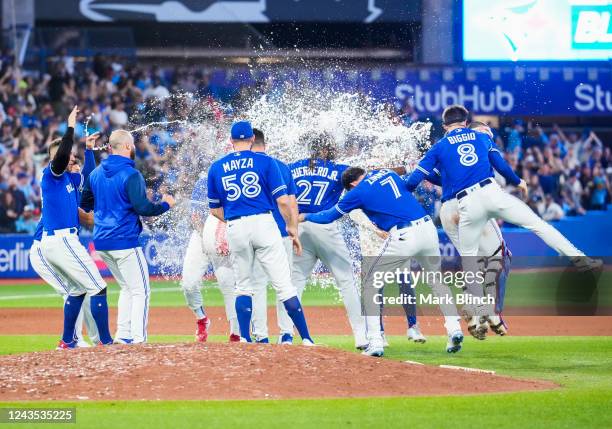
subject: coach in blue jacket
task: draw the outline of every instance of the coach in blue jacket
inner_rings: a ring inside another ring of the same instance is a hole
[[[135,147],[131,133],[124,130],[116,130],[111,135],[109,140],[111,155],[105,160],[90,175],[84,191],[81,206],[87,210],[94,209],[94,244],[97,252],[105,262],[121,288],[118,305],[118,320],[115,341],[121,343],[140,343],[146,341],[149,300],[150,294],[148,267],[142,249],[139,244],[139,236],[142,230],[141,216],[158,216],[169,210],[175,203],[171,195],[163,195],[161,203],[156,204],[147,199],[144,177],[134,166]]]

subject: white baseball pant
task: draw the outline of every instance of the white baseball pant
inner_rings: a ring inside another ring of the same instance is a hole
[[[259,262],[255,261],[253,265],[252,280],[254,292],[252,304],[252,334],[257,340],[269,337],[267,322],[267,288],[269,280]],[[293,257],[293,243],[290,237],[283,237],[283,244],[291,266]],[[280,321],[281,310],[286,313],[283,303],[277,300],[276,303],[277,317]],[[292,327],[293,325],[289,318]]]
[[[181,285],[189,308],[194,312],[204,305],[201,290],[203,276],[206,272],[210,263],[213,267],[218,286],[224,298],[226,316],[230,327],[230,334],[240,334],[235,309],[235,298],[234,291],[235,283],[230,256],[218,255],[214,245],[214,236],[216,225],[220,222],[213,216],[209,216],[206,221],[201,235],[196,231],[192,232],[186,251],[183,264]],[[208,238],[212,234],[212,245],[207,245],[209,242]]]
[[[483,187],[476,185],[467,189],[468,195],[458,200],[459,220],[458,230],[459,238],[459,251],[462,256],[477,256],[478,252],[481,233],[487,222],[492,218],[499,218],[532,231],[540,237],[543,241],[562,255],[572,257],[585,255],[566,239],[562,234],[532,211],[524,202],[504,191],[497,183],[493,182]]]
[[[68,295],[77,296],[85,294],[90,295],[94,295],[105,289],[107,285],[101,276],[94,262],[88,252],[80,242],[75,228],[54,231],[54,235],[49,235],[45,231],[40,244],[43,258],[48,262],[50,268],[66,280],[66,283],[69,287]]]
[[[389,232],[389,237],[383,245],[379,253],[379,257],[370,271],[387,272],[393,272],[397,269],[411,269],[411,258],[415,259],[426,272],[441,272],[441,260],[438,236],[436,228],[431,220],[426,222],[423,218],[412,222],[411,226],[400,229],[392,228]],[[435,297],[441,298],[439,307],[445,319],[445,327],[449,335],[461,330],[458,313],[453,299],[448,299],[453,296],[449,286],[438,282],[433,282],[430,286]],[[379,316],[367,316],[368,339],[380,334],[380,327]],[[432,276],[435,280],[439,276]]]
[[[29,257],[30,263],[37,274],[61,296],[64,302],[68,296],[70,288],[69,281],[51,267],[49,263],[43,256],[40,241],[34,240],[30,249]],[[97,327],[91,313],[89,297],[86,295],[75,325],[75,335],[78,343],[84,343],[83,328],[83,322],[85,322],[88,335],[93,344],[98,344],[99,338]]]
[[[234,259],[234,272],[236,280],[236,296],[245,295],[253,296],[254,292],[251,278],[254,261],[259,261],[263,269],[277,293],[277,298],[282,302],[297,295],[296,291],[291,281],[291,273],[288,259],[279,230],[271,213],[265,213],[231,220],[227,222],[227,235],[229,247]]]
[[[485,272],[485,278],[484,287],[487,295],[492,296],[496,295],[497,278],[499,273],[503,268],[503,262],[504,256],[500,250],[504,243],[503,237],[500,229],[495,219],[489,219],[485,223],[480,235],[478,245],[478,256],[489,258]],[[443,202],[440,212],[440,219],[444,230],[456,249],[459,249],[459,212],[457,198]],[[475,296],[482,296],[482,285],[473,282],[466,285],[466,290]],[[484,260],[478,258],[478,270],[484,270]],[[474,312],[472,304],[464,307],[469,313]],[[494,314],[493,306],[489,306],[486,314]]]
[[[300,223],[299,236],[303,249],[301,256],[294,255],[291,275],[293,283],[300,299],[317,260],[326,265],[333,275],[342,298],[354,336],[356,346],[368,345],[366,333],[365,318],[362,314],[362,309],[359,288],[359,280],[354,272],[350,255],[340,228],[338,221],[327,224],[317,224],[310,222]],[[293,335],[293,324],[284,308],[278,308],[279,324],[281,331],[281,335],[287,333]]]
[[[147,330],[150,294],[149,275],[147,262],[141,247],[120,250],[98,251],[99,255],[106,264],[120,287],[118,306],[117,329],[115,337],[121,339],[131,339],[133,343],[142,343],[147,341]]]

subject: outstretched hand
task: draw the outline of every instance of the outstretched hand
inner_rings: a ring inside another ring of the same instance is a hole
[[[93,150],[96,144],[96,140],[100,137],[100,132],[98,131],[86,137],[86,141],[85,143],[86,149],[91,150]]]

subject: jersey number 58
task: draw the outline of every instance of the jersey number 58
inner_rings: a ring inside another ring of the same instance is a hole
[[[255,198],[261,193],[261,186],[259,183],[259,178],[257,174],[253,172],[245,172],[240,179],[240,184],[236,183],[237,178],[236,174],[225,176],[222,179],[223,188],[227,193],[226,199],[229,201],[236,201],[242,195],[248,198]]]

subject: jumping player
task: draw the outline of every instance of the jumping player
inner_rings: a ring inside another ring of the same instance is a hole
[[[130,132],[123,130],[114,130],[109,139],[111,155],[100,164],[90,175],[84,192],[82,205],[85,210],[94,209],[94,244],[98,253],[106,264],[121,288],[118,305],[118,313],[116,341],[120,343],[141,343],[147,341],[147,326],[150,294],[148,266],[139,242],[139,236],[142,231],[140,216],[157,216],[169,210],[176,203],[171,195],[162,195],[162,203],[153,203],[148,200],[143,176],[134,166],[135,148],[133,138]]]
[[[79,221],[79,193],[83,188],[83,175],[68,172],[67,168],[73,155],[72,150],[78,108],[75,105],[68,118],[68,127],[59,145],[51,145],[49,149],[50,165],[44,169],[41,181],[43,233],[40,245],[42,256],[48,263],[50,270],[62,273],[70,287],[64,306],[64,324],[62,337],[57,349],[70,349],[76,346],[74,339],[76,321],[86,295],[90,296],[90,309],[98,330],[100,343],[105,345],[113,343],[108,324],[108,310],[106,294],[106,285],[89,254],[78,239]]]
[[[185,254],[182,271],[181,285],[187,304],[196,316],[196,342],[203,342],[207,340],[210,321],[204,310],[201,290],[202,284],[202,278],[211,263],[216,277],[218,286],[223,296],[226,314],[230,328],[229,342],[236,342],[240,340],[238,323],[235,308],[235,298],[234,294],[235,280],[232,270],[231,257],[227,252],[219,248],[218,242],[225,239],[219,236],[225,234],[220,230],[225,228],[224,224],[213,216],[209,216],[208,202],[206,197],[207,187],[206,177],[201,177],[195,184],[191,197],[191,217],[193,229]]]
[[[487,316],[471,316],[469,310],[464,313],[470,334],[479,340],[484,340],[489,326],[492,331],[501,336],[507,335],[507,326],[501,315],[505,293],[505,287],[511,263],[511,253],[504,240],[500,229],[495,219],[491,219],[485,224],[479,241],[478,262],[479,268],[485,273],[485,280],[484,285],[487,295],[496,297],[496,304],[495,313]],[[459,241],[458,226],[459,216],[456,197],[443,188],[442,202],[440,213],[440,219],[445,232],[455,247],[459,249]],[[492,138],[492,133],[489,127],[482,122],[472,121],[469,128],[486,134]],[[425,179],[436,185],[441,186],[441,179],[438,167],[434,168],[432,174]]]
[[[553,227],[544,221],[519,199],[505,192],[493,178],[493,167],[510,183],[518,187],[523,193],[527,192],[527,184],[514,173],[488,135],[467,128],[468,112],[462,105],[452,105],[443,111],[443,121],[446,135],[429,150],[407,180],[408,189],[414,190],[420,181],[432,177],[435,167],[440,173],[442,186],[446,194],[456,198],[459,215],[458,229],[459,241],[458,249],[463,259],[464,271],[478,272],[477,261],[475,257],[479,255],[479,242],[483,229],[489,220],[496,217],[531,230],[562,255],[571,257],[574,264],[582,268],[595,267],[597,261],[588,258]],[[470,291],[476,296],[482,296],[482,290],[473,287]],[[483,306],[478,306],[479,313]]]
[[[70,286],[67,279],[59,272],[54,271],[44,257],[40,245],[43,233],[43,221],[41,219],[37,226],[30,251],[29,256],[30,263],[37,274],[59,294],[65,302],[69,294]],[[75,339],[77,347],[91,347],[83,337],[83,323],[85,322],[89,338],[93,344],[97,344],[99,340],[96,326],[90,308],[89,296],[85,296],[82,307],[77,319],[75,329]],[[70,156],[69,164],[67,169],[70,173],[77,174],[81,173],[85,181],[96,165],[93,150],[96,140],[99,136],[99,132],[86,137],[86,147],[84,155],[85,161],[83,167],[82,174],[78,162],[74,156]],[[51,142],[51,147],[56,147],[61,142],[61,138]]]
[[[278,227],[272,214],[276,203],[287,225],[287,231],[292,240],[297,254],[301,253],[301,244],[297,232],[297,220],[292,214],[290,200],[287,195],[287,189],[277,164],[273,159],[263,154],[250,151],[254,136],[251,124],[245,121],[240,121],[233,124],[231,131],[231,141],[235,151],[212,163],[208,173],[208,199],[212,214],[222,221],[227,222],[227,234],[229,249],[234,259],[236,279],[236,308],[242,340],[251,342],[250,328],[253,290],[251,282],[252,268],[255,259],[259,261],[277,293],[278,299],[282,302],[301,336],[304,345],[313,345],[308,329],[301,304],[291,281],[290,267]]]
[[[389,233],[389,237],[385,242],[370,272],[393,272],[397,269],[410,269],[410,260],[414,257],[425,271],[435,273],[441,270],[441,259],[437,231],[431,219],[409,191],[399,175],[390,170],[375,170],[368,173],[360,167],[351,167],[342,174],[342,183],[347,192],[339,202],[329,209],[316,213],[300,214],[300,220],[321,224],[327,224],[356,209],[361,209],[378,228]],[[435,296],[440,298],[440,307],[445,318],[445,325],[448,335],[447,352],[454,353],[460,350],[463,339],[457,311],[453,303],[450,289],[445,285],[433,280],[430,286]],[[369,347],[362,353],[371,356],[382,356],[384,352],[378,317],[367,316]],[[377,327],[377,332],[370,332]]]
[[[343,300],[354,336],[356,348],[364,350],[368,344],[366,333],[365,319],[362,314],[358,280],[354,272],[349,251],[346,244],[338,223],[334,222],[327,225],[306,222],[301,225],[299,234],[303,247],[302,255],[295,255],[292,268],[292,280],[300,298],[317,260],[321,260],[333,274]],[[300,214],[314,213],[331,208],[338,202],[343,191],[341,179],[342,174],[349,166],[335,162],[336,154],[332,136],[327,133],[322,133],[311,137],[304,138],[302,142],[309,145],[311,155],[309,159],[300,160],[289,165],[294,180],[297,187],[297,203]],[[279,322],[281,329],[281,344],[291,344],[293,329],[287,316],[281,311]]]

